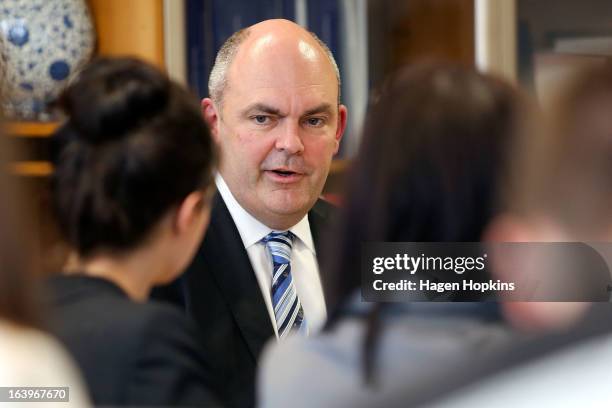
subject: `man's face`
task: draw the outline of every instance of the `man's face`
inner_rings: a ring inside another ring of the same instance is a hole
[[[215,133],[222,152],[221,173],[238,202],[250,213],[271,228],[284,229],[291,227],[311,209],[320,194],[328,174],[333,155],[337,152],[346,120],[346,108],[338,105],[338,84],[331,65],[324,55],[316,55],[314,47],[302,41],[295,50],[285,51],[266,46],[265,42],[252,45],[262,48],[261,53],[251,52],[237,55],[231,67],[221,107],[216,107],[217,116]]]

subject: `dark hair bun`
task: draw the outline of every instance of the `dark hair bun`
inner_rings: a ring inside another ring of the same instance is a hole
[[[71,86],[64,92],[59,101],[60,106],[69,117],[73,127],[78,130],[79,140],[94,144],[99,144],[118,139],[141,126],[164,109],[168,103],[170,84],[169,78],[159,74],[154,67],[143,64],[135,59],[125,58],[120,60],[100,59],[82,71]]]
[[[216,156],[216,150],[208,129],[203,120],[197,98],[153,66],[131,58],[106,58],[92,62],[64,92],[61,102],[69,118],[54,134],[52,140],[54,171],[51,184],[54,204],[59,227],[67,241],[83,257],[99,249],[128,250],[139,244],[166,213],[192,192],[206,188],[212,183]]]

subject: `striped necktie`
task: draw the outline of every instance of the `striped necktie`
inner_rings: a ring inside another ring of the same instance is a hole
[[[271,255],[273,263],[273,268],[271,294],[279,339],[283,339],[292,329],[301,330],[306,328],[302,306],[300,301],[292,278],[290,261],[291,257],[293,234],[289,231],[285,232],[272,232],[262,239],[265,244],[267,249]]]

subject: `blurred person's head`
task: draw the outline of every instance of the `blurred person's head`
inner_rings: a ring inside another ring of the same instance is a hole
[[[208,225],[212,179],[216,157],[214,144],[202,119],[197,99],[152,66],[132,58],[98,59],[87,66],[61,96],[59,104],[67,116],[67,120],[54,136],[62,142],[56,160],[52,183],[54,203],[59,225],[64,237],[78,255],[78,266],[85,268],[100,259],[126,261],[133,257],[149,257],[156,276],[149,276],[153,284],[167,283],[177,276],[190,261]],[[103,261],[91,268],[105,268]]]
[[[218,53],[209,81],[209,97],[202,100],[202,112],[220,148],[221,156],[220,173],[239,204],[252,215],[270,228],[282,230],[290,228],[306,215],[320,195],[329,172],[332,158],[337,152],[346,124],[346,108],[340,104],[340,79],[337,66],[329,49],[315,36],[294,23],[286,20],[267,20],[237,32],[227,40]]]
[[[566,241],[609,241],[612,235],[612,138],[612,66],[606,65],[591,68],[581,71],[566,84],[549,116],[550,129],[539,138],[523,141],[521,168],[517,169],[516,194],[508,199],[510,206],[517,213],[528,217],[533,221],[540,220],[554,230],[554,238]],[[543,232],[547,229],[537,228]]]
[[[360,258],[358,254],[362,243],[384,241],[407,242],[479,242],[488,223],[499,211],[497,196],[498,185],[505,180],[509,149],[516,135],[522,131],[523,102],[516,90],[501,80],[459,66],[422,64],[404,68],[389,79],[377,93],[373,94],[364,129],[361,149],[350,177],[345,214],[338,239],[340,245],[328,274],[332,279],[329,283],[329,298],[333,304],[341,301],[360,286]]]
[[[612,66],[598,66],[582,70],[564,85],[564,89],[549,113],[549,129],[537,138],[521,140],[518,146],[512,188],[505,200],[508,204],[508,213],[495,222],[491,229],[496,240],[531,242],[612,242]],[[587,303],[516,303],[504,304],[508,315],[520,325],[531,327],[547,325],[563,325],[573,322],[586,307]],[[603,293],[611,277],[595,275],[593,268],[579,268],[581,275],[573,277],[584,285],[597,285]],[[559,279],[553,275],[548,279]]]
[[[17,158],[14,156],[15,146],[0,128],[0,190],[2,198],[0,202],[0,318],[24,326],[36,326],[40,324],[39,312],[36,303],[37,287],[36,276],[36,246],[34,242],[33,226],[28,221],[31,216],[26,198],[22,179],[11,172],[9,163]]]

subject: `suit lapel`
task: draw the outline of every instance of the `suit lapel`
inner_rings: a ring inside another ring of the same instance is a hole
[[[256,362],[264,344],[269,338],[274,336],[274,330],[257,280],[241,238],[227,207],[218,193],[214,205],[208,234],[204,243],[204,252],[209,255],[206,263],[214,277],[255,360]]]

